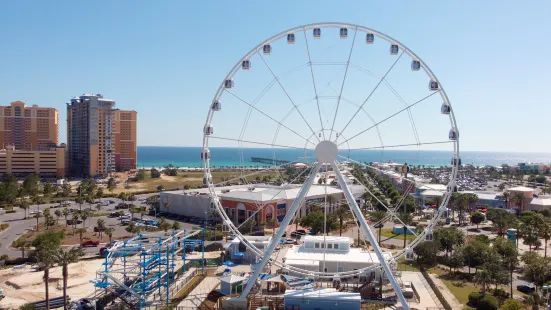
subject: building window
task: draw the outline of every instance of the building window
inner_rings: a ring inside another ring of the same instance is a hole
[[[339,244],[334,244],[334,249],[339,249]]]
[[[333,244],[328,244],[327,247],[328,249],[332,249],[333,248]]]
[[[316,242],[314,245],[314,248],[320,248],[320,244]]]

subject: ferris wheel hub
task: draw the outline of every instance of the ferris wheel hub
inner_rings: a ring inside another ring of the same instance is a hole
[[[315,149],[317,160],[323,163],[332,163],[337,160],[338,154],[338,148],[336,144],[332,141],[326,140],[319,142]]]

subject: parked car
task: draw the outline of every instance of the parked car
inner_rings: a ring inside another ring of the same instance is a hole
[[[29,212],[29,215],[40,214],[42,214],[42,211],[35,211],[37,210]]]
[[[535,286],[532,284],[522,284],[517,286],[517,290],[526,294],[530,294],[534,292],[535,290]]]
[[[87,240],[81,243],[82,248],[83,247],[95,247],[99,245],[99,241],[93,240]]]
[[[75,221],[71,219],[68,219],[67,221],[67,225],[71,225],[80,224],[83,222],[81,221],[83,220],[79,219]]]
[[[114,208],[117,209],[128,209],[129,207],[129,205],[125,203],[120,203]]]
[[[122,221],[121,219],[121,224],[124,225],[128,225],[131,221],[128,219],[123,219]]]
[[[287,238],[286,240],[285,238],[285,244],[295,244],[295,240],[291,238]]]
[[[126,214],[121,215],[120,214],[119,219],[123,220],[121,219],[131,219],[131,214],[126,213]]]
[[[69,201],[64,201],[60,202],[60,205],[63,206],[70,206],[71,204],[71,202]]]
[[[107,216],[110,218],[114,218],[119,217],[119,212],[112,212]]]

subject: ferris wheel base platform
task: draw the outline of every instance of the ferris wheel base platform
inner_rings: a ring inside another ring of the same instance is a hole
[[[229,309],[236,310],[248,310],[247,302],[247,298],[243,298],[237,297],[238,298],[223,299],[221,305],[223,310]]]

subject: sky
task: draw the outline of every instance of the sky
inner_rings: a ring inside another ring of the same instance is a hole
[[[60,142],[66,142],[66,102],[84,93],[98,93],[115,100],[117,108],[138,110],[138,146],[200,146],[203,142],[202,132],[210,105],[225,76],[251,49],[276,34],[297,26],[328,21],[368,27],[384,33],[405,45],[429,66],[443,86],[452,105],[460,135],[460,150],[477,151],[551,152],[547,135],[551,130],[551,100],[547,93],[551,84],[551,42],[551,2],[545,1],[252,1],[4,1],[0,3],[0,39],[0,106],[20,99],[27,104],[58,108],[60,115]],[[283,41],[273,42],[273,55],[251,55],[251,72],[239,70],[234,77],[235,88],[222,94],[222,111],[213,118],[215,136],[294,146],[305,145],[300,135],[315,143],[322,127],[329,135],[334,113],[338,111],[334,127],[342,128],[351,118],[351,124],[341,134],[345,140],[405,106],[387,85],[380,86],[366,104],[366,113],[352,114],[398,57],[389,55],[387,42],[378,39],[373,46],[365,44],[364,32],[353,39],[353,26],[346,40],[338,39],[338,30],[323,30],[321,39],[313,40],[311,30],[297,34],[297,44],[292,46]],[[412,109],[413,125],[409,113],[403,113],[380,127],[380,136],[373,130],[350,141],[352,149],[401,145],[417,141],[415,132],[422,143],[446,140],[451,122],[439,113],[442,99],[433,97]],[[411,104],[429,94],[427,74],[408,70],[411,59],[403,55],[388,76],[388,81],[406,103]],[[310,45],[312,61],[346,63],[352,42],[354,46],[345,84],[341,84],[346,65],[325,65],[313,66],[320,98],[316,105],[310,68],[305,47],[306,39]],[[270,87],[247,119],[249,107],[270,82]],[[341,85],[347,102],[336,103]],[[218,140],[219,146],[233,146],[236,141]],[[278,136],[274,136],[278,126],[274,119],[284,126]],[[361,72],[360,67],[373,72],[373,76]],[[296,69],[293,74],[282,77],[285,72]],[[281,86],[272,79],[280,76]]]

